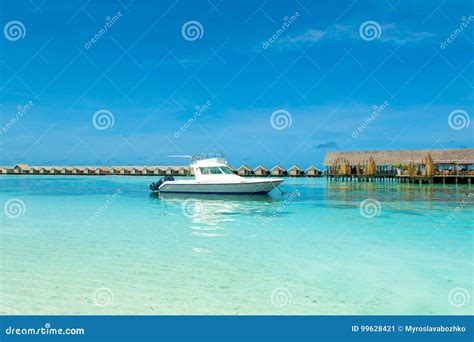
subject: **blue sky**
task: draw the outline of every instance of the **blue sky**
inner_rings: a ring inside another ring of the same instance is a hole
[[[1,39],[0,78],[0,166],[14,163],[73,165],[107,164],[146,165],[181,163],[168,155],[223,151],[232,165],[321,165],[326,151],[473,147],[472,123],[453,130],[448,118],[453,111],[470,120],[473,110],[473,7],[470,1],[278,1],[257,2],[251,1],[121,1],[79,2],[3,0],[1,4],[0,17],[4,31]],[[97,111],[114,122],[103,127],[92,119]],[[19,37],[7,29],[21,22]],[[27,110],[18,115],[18,106],[27,106]],[[182,30],[192,20],[190,31]],[[271,121],[273,112],[281,121]],[[198,34],[193,36],[193,24]]]

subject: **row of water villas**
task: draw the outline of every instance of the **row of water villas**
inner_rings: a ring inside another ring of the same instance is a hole
[[[287,177],[322,177],[323,173],[320,169],[314,166],[310,166],[305,169],[303,169],[295,165],[287,170],[282,167],[278,165],[274,166],[271,170],[263,166],[259,166],[254,169],[246,165],[242,165],[242,166],[234,171],[236,173],[241,176],[264,176]]]
[[[192,175],[191,169],[187,166],[113,166],[109,167],[105,166],[30,166],[27,164],[18,164],[12,167],[6,166],[0,166],[0,174],[27,174],[50,175],[122,175],[145,176],[159,176],[163,175],[180,176],[187,176]],[[231,168],[234,172],[241,176],[252,176],[305,177],[322,177],[322,171],[315,166],[311,166],[305,169],[294,166],[287,170],[278,165],[270,170],[263,166],[259,166],[253,169],[247,165],[243,165],[237,169],[232,167]]]
[[[13,167],[0,167],[0,173],[7,174],[27,174],[50,175],[151,175],[165,175],[184,176],[189,173],[189,168],[182,166],[175,167],[169,166],[156,167],[146,166],[114,166],[110,167],[104,166],[30,166],[26,164],[18,164]]]
[[[327,153],[324,163],[324,174],[329,180],[344,181],[388,181],[428,183],[466,183],[471,184],[474,177],[474,148],[460,149],[407,150],[385,151],[341,152]]]

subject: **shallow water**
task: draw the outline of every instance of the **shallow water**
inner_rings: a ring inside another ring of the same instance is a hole
[[[147,177],[43,176],[0,176],[0,202],[4,208],[0,215],[1,313],[6,314],[423,314],[473,314],[473,223],[472,187],[465,185],[424,185],[327,182],[323,179],[286,179],[281,188],[285,194],[275,191],[269,196],[150,196],[148,184],[156,179]]]

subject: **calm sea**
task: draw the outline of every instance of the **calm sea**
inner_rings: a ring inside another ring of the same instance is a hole
[[[0,176],[0,183],[0,245],[1,297],[0,314],[343,314],[473,314],[473,202],[469,185],[424,185],[327,182],[323,179],[285,179],[280,191],[274,191],[268,196],[151,196],[147,186],[157,178],[143,177],[47,176]]]

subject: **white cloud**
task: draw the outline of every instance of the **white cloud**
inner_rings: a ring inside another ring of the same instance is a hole
[[[349,39],[353,40],[355,39],[360,40],[361,38],[359,34],[359,26],[355,25],[355,26],[337,24],[326,30],[314,29],[310,29],[299,35],[289,37],[284,41],[289,45],[288,43],[313,43],[322,39],[329,40],[336,40],[336,41]],[[394,23],[380,25],[382,34],[378,40],[382,42],[399,44],[403,42],[410,43],[418,42],[434,36],[433,33],[423,31],[419,32],[408,29],[401,28]]]
[[[302,34],[298,36],[290,37],[287,39],[291,42],[312,42],[317,41],[322,38],[325,33],[324,31],[318,30],[309,29],[309,30]]]
[[[390,24],[386,24],[381,26],[382,30],[382,35],[381,33],[380,41],[385,42],[391,42],[399,44],[405,41],[409,43],[417,42],[434,36],[434,34],[429,32],[417,32],[412,30],[399,28],[396,24],[392,23]]]

